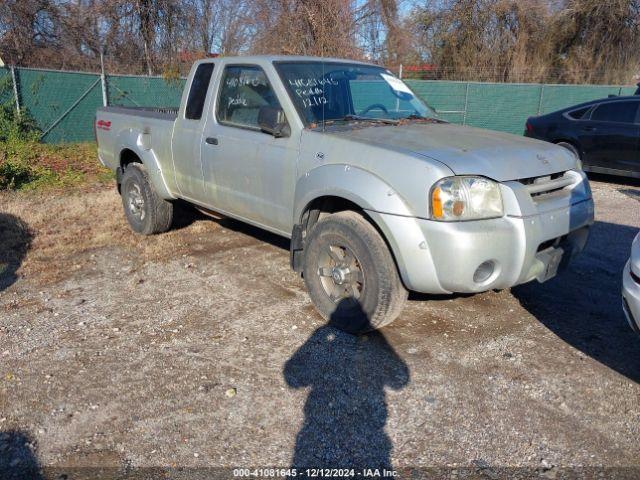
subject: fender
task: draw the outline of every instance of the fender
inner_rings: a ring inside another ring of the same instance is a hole
[[[576,137],[564,135],[560,137],[554,137],[551,143],[557,144],[560,142],[571,144],[578,152],[581,158],[584,156],[584,152],[580,145],[580,141]]]
[[[379,177],[363,169],[344,164],[331,164],[320,166],[307,172],[299,178],[295,189],[293,225],[300,223],[302,215],[310,203],[317,198],[324,196],[335,196],[343,198],[359,205],[362,209],[389,214],[414,217],[414,214],[400,194]]]
[[[378,227],[389,246],[405,286],[410,289],[426,285],[432,293],[446,293],[435,277],[435,267],[429,250],[422,249],[420,245],[425,239],[413,212],[402,197],[378,176],[359,168],[342,164],[332,164],[318,167],[308,172],[298,180],[295,191],[294,226],[291,248],[291,265],[297,271],[301,265],[294,255],[303,249],[301,227],[302,216],[312,201],[323,196],[334,196],[343,198],[356,204],[362,208],[373,223]],[[425,266],[424,271],[418,278],[410,273],[408,266],[417,259],[416,252]]]
[[[118,150],[118,168],[121,155],[124,150],[128,149],[132,151],[141,159],[143,164],[146,168],[150,179],[158,195],[164,199],[175,199],[177,198],[170,190],[166,181],[157,156],[150,144],[150,136],[149,132],[143,131],[142,132],[131,129],[127,129],[119,132],[116,138],[116,144],[119,145]]]

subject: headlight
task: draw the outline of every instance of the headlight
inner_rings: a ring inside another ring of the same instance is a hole
[[[446,221],[458,221],[503,217],[503,205],[499,184],[484,177],[471,177],[457,176],[442,179],[435,184],[431,191],[431,212],[433,220]]]

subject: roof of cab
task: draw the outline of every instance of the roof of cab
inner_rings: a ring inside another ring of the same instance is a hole
[[[346,59],[326,57],[304,56],[276,55],[255,55],[251,56],[223,56],[198,60],[197,63],[223,61],[226,63],[253,63],[292,62],[302,62],[317,61],[332,62],[347,63],[372,66],[380,66],[375,64],[351,59]]]

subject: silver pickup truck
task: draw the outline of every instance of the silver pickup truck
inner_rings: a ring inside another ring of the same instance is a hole
[[[523,137],[455,125],[443,121],[401,80],[380,66],[352,61],[309,57],[263,56],[209,59],[197,62],[192,68],[178,110],[110,107],[97,110],[96,129],[100,162],[115,171],[127,219],[135,232],[148,235],[165,231],[171,227],[174,200],[181,199],[208,210],[232,217],[290,238],[291,266],[302,275],[311,298],[321,315],[348,332],[361,332],[385,326],[399,316],[409,290],[433,294],[468,293],[505,288],[533,280],[546,281],[583,249],[595,214],[589,185],[574,156],[564,148]]]

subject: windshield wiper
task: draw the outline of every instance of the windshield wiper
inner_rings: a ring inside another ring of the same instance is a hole
[[[349,114],[339,119],[335,119],[338,121],[364,121],[382,123],[393,125],[397,125],[399,122],[399,120],[393,119],[380,118],[360,116],[358,115]]]
[[[412,114],[402,118],[401,120],[421,120],[430,121],[436,123],[449,123],[441,119],[434,117],[425,117],[420,115],[414,114]]]

